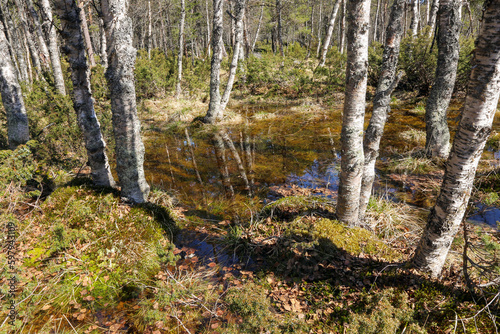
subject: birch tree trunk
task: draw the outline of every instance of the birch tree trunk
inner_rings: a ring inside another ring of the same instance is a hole
[[[311,0],[311,10],[310,23],[311,27],[310,28],[310,33],[307,48],[306,60],[310,57],[314,31],[314,7],[315,9],[313,0],[312,2]]]
[[[233,49],[233,53],[232,60],[230,66],[229,76],[227,84],[221,100],[220,108],[221,112],[224,112],[230,97],[236,74],[238,63],[239,58],[241,53],[243,52],[242,48],[243,30],[243,18],[245,10],[246,0],[235,0],[235,12],[236,16],[235,29],[235,44]]]
[[[207,33],[207,57],[210,53],[211,34],[211,33],[209,17],[209,4],[208,0],[205,0],[206,10],[206,15]]]
[[[90,71],[87,62],[79,13],[80,9],[73,0],[55,0],[54,4],[58,17],[61,22],[61,35],[65,44],[63,49],[67,55],[71,70],[71,75],[73,86],[73,103],[77,116],[78,122],[84,137],[92,178],[95,185],[113,187],[115,184],[110,168],[107,156],[105,152],[106,145],[101,132],[100,125],[95,113],[90,83]]]
[[[178,70],[176,88],[176,92],[175,96],[177,99],[180,97],[181,93],[182,67],[182,60],[184,48],[184,34],[185,12],[185,0],[181,0],[181,14],[179,30],[179,40],[178,63]]]
[[[2,28],[0,30],[0,91],[2,102],[7,114],[7,124],[9,148],[14,149],[19,145],[26,143],[29,139],[29,134],[28,119],[25,108],[20,86],[18,82],[14,65],[10,53],[7,39]]]
[[[420,16],[418,6],[418,0],[412,0],[411,4],[412,16],[412,17],[410,25],[410,30],[411,32],[413,37],[417,36],[418,32],[418,27],[420,19]]]
[[[435,277],[440,275],[450,247],[462,221],[469,199],[477,166],[487,139],[491,132],[493,119],[497,108],[500,92],[500,26],[500,0],[490,0],[485,2],[485,7],[481,29],[477,40],[473,64],[475,64],[470,77],[464,108],[451,151],[445,167],[445,173],[440,193],[436,203],[429,216],[428,221],[411,263],[419,269],[428,271]]]
[[[42,65],[45,71],[50,71],[50,60],[49,51],[46,44],[38,14],[34,8],[31,0],[25,0],[33,22],[35,27],[35,33],[37,36],[39,49],[42,56]]]
[[[277,35],[280,53],[281,57],[284,57],[283,43],[282,34],[282,4],[281,0],[276,0],[276,5],[277,25]]]
[[[222,41],[223,35],[223,0],[213,0],[213,7],[214,11],[213,22],[212,45],[213,53],[211,63],[210,94],[209,108],[206,115],[202,120],[206,123],[212,124],[222,119],[220,88],[220,69],[222,57],[223,39]]]
[[[59,51],[57,40],[57,35],[55,27],[53,23],[52,10],[50,6],[49,0],[41,0],[41,5],[45,16],[45,20],[47,25],[49,38],[49,53],[51,61],[56,89],[62,95],[66,95],[66,93],[63,74],[61,66]]]
[[[452,95],[455,82],[459,55],[459,34],[461,25],[460,14],[461,7],[459,2],[452,0],[441,0],[439,8],[438,50],[438,57],[436,71],[436,77],[429,96],[426,107],[425,119],[426,123],[426,154],[430,157],[436,157],[447,158],[449,150],[449,141],[450,137],[447,120],[447,110]]]
[[[389,22],[387,27],[386,38],[380,77],[378,83],[373,103],[373,112],[367,129],[365,133],[363,146],[364,154],[364,162],[363,175],[360,196],[359,221],[363,222],[369,199],[371,195],[373,184],[375,177],[375,164],[379,153],[380,141],[383,134],[384,128],[390,108],[390,98],[393,91],[397,85],[400,77],[396,76],[402,31],[405,2],[407,0],[395,0],[392,6]]]
[[[8,47],[11,55],[11,59],[15,68],[18,77],[18,81],[28,81],[28,77],[27,68],[24,62],[24,57],[22,54],[22,48],[18,47],[16,48],[14,44],[15,42],[19,42],[14,38],[15,30],[14,25],[8,12],[6,4],[3,2],[6,0],[2,0],[0,3],[0,15],[3,25],[5,36],[8,42]],[[16,63],[16,55],[18,59]]]
[[[345,31],[346,23],[346,0],[342,0],[342,19],[340,27],[341,30],[340,35],[340,53],[344,55],[346,35]]]
[[[363,170],[363,132],[365,109],[365,101],[367,81],[369,25],[370,13],[370,0],[352,0],[347,3],[348,26],[347,39],[347,59],[346,78],[345,99],[341,135],[341,167],[337,207],[337,219],[352,226],[358,224],[360,193]]]
[[[439,7],[439,0],[432,0],[432,2],[431,8],[430,11],[428,24],[430,28],[429,29],[429,36],[431,36],[434,34],[435,26],[437,18],[437,14]],[[430,1],[431,1],[431,0],[427,0]]]
[[[253,41],[251,49],[251,52],[254,52],[255,47],[257,40],[258,42],[258,37],[259,35],[263,17],[264,9],[264,0],[263,0],[261,5],[261,9],[259,17],[259,19],[257,27]]]
[[[106,76],[109,86],[111,98],[112,120],[116,145],[117,171],[121,188],[122,197],[131,202],[141,203],[147,200],[150,188],[145,179],[143,164],[144,160],[144,146],[142,142],[140,131],[140,124],[137,114],[134,78],[134,68],[136,52],[132,45],[132,20],[127,16],[128,6],[128,0],[102,0],[101,5],[104,16],[104,21],[108,46],[108,68],[106,72]]]
[[[95,62],[93,48],[90,35],[88,28],[86,17],[85,15],[84,4],[82,0],[79,0],[80,16],[80,18],[82,26],[82,30],[84,35],[85,43],[87,50],[88,57],[90,62],[90,66],[93,67],[97,64]]]
[[[373,29],[373,34],[372,41],[377,41],[377,34],[379,21],[380,5],[380,0],[378,0],[377,3],[377,8],[374,22]]]
[[[108,59],[107,54],[107,50],[106,52],[107,46],[106,37],[104,25],[102,18],[99,18],[100,38],[100,62],[104,69],[107,69],[108,64],[107,59]]]
[[[25,14],[24,7],[20,1],[21,0],[14,0],[19,12],[19,20],[21,27],[22,32],[25,38],[26,43],[28,47],[35,70],[37,77],[41,79],[43,78],[41,74],[42,69],[39,54],[34,42],[26,20],[26,16]]]
[[[323,47],[322,54],[319,65],[319,67],[323,67],[325,63],[328,50],[329,49],[333,32],[335,21],[337,14],[341,1],[342,0],[336,0],[335,4],[331,13],[328,27],[327,34],[323,43]]]
[[[316,53],[316,57],[319,58],[321,47],[321,43],[322,25],[322,14],[323,0],[320,0],[319,12],[318,29],[318,34],[317,38],[318,42]]]
[[[152,19],[151,6],[151,2],[152,1],[148,0],[148,28],[147,43],[148,55],[148,59],[151,59],[152,39]],[[183,0],[180,1],[183,3]]]

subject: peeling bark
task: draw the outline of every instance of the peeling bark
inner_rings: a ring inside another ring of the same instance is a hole
[[[370,0],[352,0],[347,3],[347,12],[349,25],[347,35],[347,61],[346,76],[345,99],[341,135],[341,167],[338,200],[337,205],[337,216],[339,220],[350,225],[357,225],[358,221],[361,185],[363,170],[363,132],[365,109],[365,101],[367,81],[369,25],[370,13]]]
[[[440,275],[450,247],[463,219],[470,195],[477,166],[487,139],[492,130],[492,123],[497,108],[500,92],[500,26],[500,0],[487,0],[485,4],[481,29],[476,44],[473,69],[470,78],[464,108],[449,157],[447,161],[441,190],[436,203],[430,214],[421,239],[411,262],[419,269],[428,271],[435,277]]]
[[[63,49],[67,56],[71,69],[71,77],[73,85],[73,103],[77,116],[79,126],[83,134],[93,181],[95,185],[113,187],[115,184],[105,150],[106,145],[101,132],[100,125],[95,113],[94,106],[94,101],[92,97],[90,81],[90,71],[87,63],[79,13],[80,9],[73,0],[55,0],[54,5],[58,16],[61,22],[61,35],[65,43]]]
[[[459,34],[461,25],[460,14],[461,7],[460,3],[453,0],[441,0],[439,9],[438,52],[438,56],[435,81],[433,85],[427,102],[425,118],[426,124],[426,154],[430,157],[439,157],[444,158],[448,157],[450,136],[447,121],[447,111],[452,95],[456,77],[459,55]]]
[[[9,148],[14,149],[19,145],[26,143],[29,139],[29,134],[28,119],[25,108],[20,86],[18,82],[13,62],[9,51],[7,39],[2,28],[0,30],[0,91],[3,105],[6,111],[7,117],[8,136]]]
[[[121,188],[122,197],[131,202],[140,203],[147,201],[150,188],[145,179],[143,164],[144,160],[144,147],[140,132],[140,124],[137,112],[134,78],[134,68],[136,56],[136,51],[132,44],[132,22],[127,13],[129,4],[127,0],[102,0],[101,5],[104,16],[104,21],[108,46],[108,68],[106,72],[106,77],[110,90],[113,128],[116,145],[117,171]]]
[[[405,0],[395,0],[392,7],[387,32],[380,77],[378,83],[373,103],[373,112],[367,129],[365,133],[363,146],[364,154],[364,161],[363,176],[360,197],[359,220],[362,224],[363,222],[369,199],[371,195],[373,184],[375,177],[375,165],[379,152],[380,142],[383,134],[384,128],[390,108],[390,98],[393,91],[399,82],[400,76],[396,76],[397,67],[401,40]]]

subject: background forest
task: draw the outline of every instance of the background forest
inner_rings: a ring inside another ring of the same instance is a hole
[[[500,220],[500,121],[497,116],[500,87],[500,0],[156,0],[0,0],[0,215],[2,227],[0,262],[0,333],[498,333],[499,320],[500,244],[497,224]]]

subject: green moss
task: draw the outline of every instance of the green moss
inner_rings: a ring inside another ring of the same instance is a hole
[[[315,224],[315,231],[314,236],[319,239],[323,239],[323,244],[325,240],[331,242],[336,247],[342,249],[354,255],[358,255],[362,253],[375,256],[391,259],[396,256],[395,252],[380,240],[371,232],[365,229],[356,227],[350,228],[336,221],[327,219],[320,219]]]
[[[420,327],[414,319],[414,311],[412,310],[408,296],[405,292],[398,292],[393,289],[386,289],[373,294],[367,294],[363,295],[356,313],[351,315],[347,325],[347,333],[366,334],[391,334],[403,331],[404,333],[423,334],[427,332]]]

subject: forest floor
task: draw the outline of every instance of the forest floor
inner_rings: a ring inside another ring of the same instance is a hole
[[[202,152],[211,152],[202,139],[213,131],[191,121],[206,111],[206,103],[190,100],[167,100],[143,102],[141,114],[146,140],[157,135],[178,136],[179,148],[174,149],[171,142],[151,142],[153,146],[168,145],[175,169],[161,170],[163,162],[150,165],[152,190],[149,203],[131,207],[121,202],[118,191],[91,187],[87,167],[66,171],[39,165],[34,159],[35,142],[13,151],[2,151],[0,199],[2,222],[12,222],[16,232],[16,296],[8,297],[9,263],[5,252],[0,254],[2,306],[13,300],[18,316],[13,326],[8,323],[8,308],[0,310],[0,333],[408,333],[493,333],[498,327],[498,289],[495,285],[479,287],[496,278],[499,243],[497,229],[484,225],[465,223],[464,231],[455,240],[442,276],[436,280],[407,266],[439,187],[443,172],[443,161],[431,161],[418,154],[422,133],[411,128],[389,132],[406,139],[410,146],[401,147],[389,138],[382,155],[388,157],[378,165],[385,177],[398,187],[398,202],[389,196],[376,196],[370,202],[367,217],[367,229],[346,227],[335,220],[335,191],[328,185],[311,187],[304,183],[266,185],[256,177],[254,194],[247,196],[239,176],[235,176],[234,197],[211,192],[209,175],[217,172],[204,169],[207,164],[197,150],[191,155],[181,136],[191,134],[194,147]],[[238,126],[249,121],[242,105],[260,106],[260,112],[251,111],[253,119],[271,123],[288,116],[301,126],[331,121],[330,110],[342,104],[334,96],[327,106],[315,99],[265,101],[274,108],[261,107],[261,101],[240,100],[227,115],[226,131],[236,137]],[[490,155],[484,156],[472,200],[490,207],[499,207],[499,175]],[[193,164],[195,155],[206,192],[195,190],[196,175],[182,174],[192,167],[179,167],[181,159]],[[401,102],[402,117],[423,117],[418,102]],[[330,139],[337,143],[339,138],[324,136],[323,150],[315,156],[303,155],[304,164],[331,153]],[[191,201],[185,200],[189,188],[206,195]],[[264,174],[277,167],[269,160],[269,171],[263,166],[254,168]],[[170,186],[159,175],[173,176]],[[229,172],[237,174],[237,166],[229,166]],[[490,145],[498,145],[497,140],[494,133]],[[463,266],[464,254],[471,259]],[[254,155],[259,156],[259,143]]]

